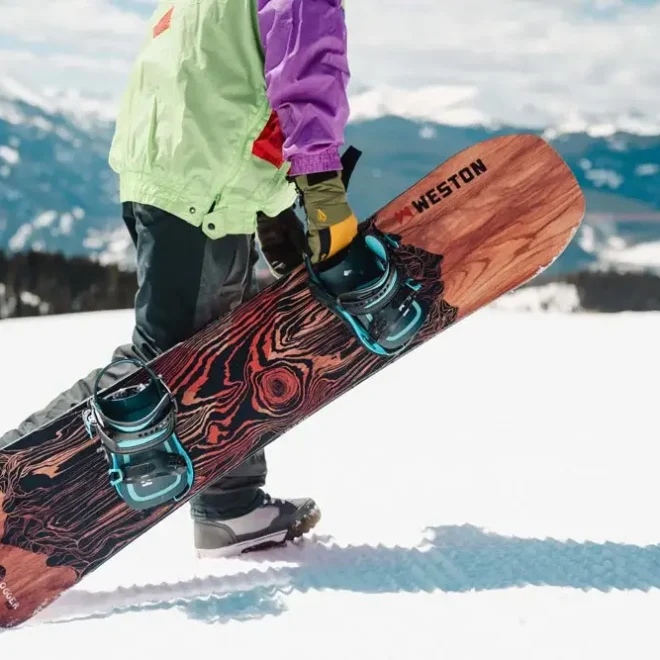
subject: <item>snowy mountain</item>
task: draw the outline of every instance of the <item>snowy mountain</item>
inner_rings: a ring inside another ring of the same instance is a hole
[[[0,85],[0,248],[15,252],[31,248],[73,254],[123,254],[129,246],[123,231],[118,231],[116,177],[107,164],[107,154],[112,134],[111,110],[99,102],[84,102],[76,94],[54,94],[38,96],[6,78]]]
[[[639,244],[660,240],[660,136],[616,133],[612,135],[594,136],[584,133],[562,133],[554,129],[532,129],[507,126],[497,127],[443,125],[390,116],[351,123],[347,132],[348,140],[364,150],[364,156],[352,182],[352,199],[359,214],[364,215],[380,207],[391,198],[391,191],[401,192],[447,157],[479,141],[492,136],[527,131],[543,134],[565,159],[583,188],[587,201],[587,220],[578,237],[551,268],[550,272],[593,266],[608,266],[614,263],[624,269],[648,265],[629,259]],[[660,264],[658,257],[652,265]]]
[[[660,115],[636,111],[618,112],[601,111],[595,114],[573,108],[567,109],[566,105],[553,103],[543,106],[536,105],[530,100],[523,104],[510,104],[498,113],[495,107],[489,107],[475,85],[430,85],[411,90],[387,86],[371,88],[356,84],[351,91],[351,115],[353,121],[378,118],[386,116],[396,116],[418,121],[455,126],[471,126],[478,125],[493,128],[509,125],[513,125],[530,129],[546,129],[547,137],[554,137],[560,134],[584,133],[592,137],[606,137],[621,133],[652,136],[660,134]]]
[[[555,146],[575,172],[587,196],[589,218],[582,233],[552,270],[616,263],[623,268],[639,266],[651,249],[654,263],[660,261],[654,248],[639,248],[639,243],[660,242],[660,225],[639,222],[660,212],[660,127],[653,117],[633,116],[602,117],[565,116],[527,112],[524,125],[503,125],[474,104],[474,90],[469,87],[430,87],[413,92],[387,88],[354,90],[351,97],[352,118],[346,140],[363,150],[364,156],[352,183],[351,198],[358,214],[364,218],[456,152],[490,136],[525,131],[541,133]],[[78,93],[47,91],[38,95],[7,79],[0,81],[0,249],[18,251],[30,248],[96,256],[99,260],[131,263],[132,254],[119,214],[116,177],[107,164],[115,107],[107,101],[87,100]],[[536,115],[538,126],[529,125]]]
[[[660,315],[536,314],[483,310],[379,373],[273,443],[268,450],[270,490],[274,496],[314,496],[323,512],[321,523],[304,542],[281,549],[225,560],[195,559],[189,508],[184,506],[47,608],[29,625],[0,634],[3,658],[39,658],[55,650],[68,660],[117,660],[119,639],[125,659],[203,657],[216,649],[246,659],[393,660],[490,658],[554,660],[657,659],[657,615],[660,604],[660,535],[656,390],[648,385],[648,374],[660,370],[657,350]],[[0,322],[0,366],[12,377],[1,382],[0,427],[9,428],[90,370],[107,362],[114,346],[130,338],[133,316],[128,310]],[[26,367],[25,355],[40,371]]]
[[[72,89],[61,90],[53,87],[45,87],[41,93],[37,93],[11,78],[3,77],[0,81],[0,96],[8,105],[9,102],[22,103],[38,108],[48,114],[63,114],[88,129],[99,128],[100,125],[113,122],[116,115],[116,103],[110,99],[87,97],[78,90]]]

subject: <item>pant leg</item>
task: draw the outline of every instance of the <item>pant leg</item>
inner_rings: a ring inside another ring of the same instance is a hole
[[[229,236],[213,242],[197,228],[159,209],[145,205],[126,203],[122,205],[124,220],[136,246],[138,288],[135,300],[135,325],[131,345],[116,348],[114,355],[118,357],[135,356],[150,360],[193,334],[211,321],[229,312],[254,292],[252,285],[253,270],[256,253],[252,236],[244,235]],[[267,468],[262,454],[251,458],[213,486],[211,492],[195,498],[200,509],[219,517],[231,517],[238,510],[248,510],[259,496],[259,487],[265,483]],[[15,430],[0,438],[0,448],[52,420],[90,396],[98,370],[94,371],[61,394],[43,409],[32,415]],[[108,387],[136,367],[120,364],[115,370],[106,374],[100,387]]]
[[[169,214],[140,205],[135,205],[136,229],[138,252],[138,292],[136,298],[136,322],[133,343],[139,351],[151,357],[189,337],[212,321],[230,312],[254,294],[253,277],[257,255],[253,235],[230,235],[215,241],[210,240],[198,229]],[[190,501],[193,516],[228,518],[247,513],[260,499],[259,488],[265,484],[267,469],[265,455],[261,451],[218,480]]]
[[[212,483],[202,493],[191,500],[191,511],[194,518],[228,519],[244,515],[254,508],[261,500],[260,488],[266,484],[267,464],[265,452],[261,450],[240,464],[229,473]],[[258,256],[253,237],[250,237],[246,285],[242,289],[242,299],[234,301],[226,300],[233,306],[244,302],[258,293],[259,288],[254,271]],[[243,255],[242,251],[237,255],[239,263],[236,269],[237,276],[243,269]]]

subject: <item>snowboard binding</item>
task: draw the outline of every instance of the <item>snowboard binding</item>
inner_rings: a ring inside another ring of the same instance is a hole
[[[83,421],[90,437],[98,436],[102,445],[101,449],[109,465],[110,482],[122,499],[133,509],[142,510],[179,500],[192,486],[194,475],[192,462],[175,434],[177,408],[175,399],[163,381],[145,363],[136,359],[122,358],[111,363],[98,374],[89,403],[83,414]],[[104,373],[111,367],[122,362],[132,363],[145,371],[149,378],[147,383],[125,387],[102,397],[98,390],[100,381]]]
[[[391,236],[373,228],[368,232],[360,231],[351,244],[331,258],[319,264],[312,264],[307,251],[304,256],[304,262],[309,276],[309,285],[313,296],[343,321],[363,345],[371,352],[384,357],[396,355],[406,349],[417,335],[429,313],[429,305],[420,299],[421,284],[405,274],[402,268],[396,266],[392,257],[392,251],[399,247],[399,243]],[[342,178],[346,191],[362,152],[350,145],[342,156]]]
[[[359,233],[350,245],[332,258],[314,266],[306,256],[305,261],[307,268],[312,295],[342,320],[369,351],[381,356],[391,356],[402,352],[413,340],[423,325],[429,312],[428,305],[419,298],[420,284],[405,274],[392,260],[390,251],[399,245],[393,238],[385,234],[369,234]]]

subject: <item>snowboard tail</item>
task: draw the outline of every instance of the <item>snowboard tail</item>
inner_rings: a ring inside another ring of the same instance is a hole
[[[193,485],[181,500],[141,511],[128,507],[108,481],[108,467],[97,436],[88,434],[82,419],[86,402],[0,451],[0,628],[24,622],[211,483],[305,419],[392,362],[509,291],[521,286],[551,264],[568,245],[584,216],[585,203],[577,181],[561,157],[540,137],[525,134],[491,138],[455,155],[364,222],[359,230],[389,235],[399,244],[392,258],[420,285],[419,296],[429,311],[423,327],[410,346],[397,356],[379,356],[367,350],[340,319],[311,295],[307,273],[303,266],[149,364],[172,394],[177,406],[176,435],[195,469]],[[141,376],[136,372],[105,393],[139,384]]]

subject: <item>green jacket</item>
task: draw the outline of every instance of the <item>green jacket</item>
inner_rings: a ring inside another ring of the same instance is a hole
[[[119,175],[121,200],[153,205],[202,228],[206,235],[214,239],[230,234],[254,233],[257,210],[272,216],[292,205],[296,197],[295,187],[285,179],[291,165],[280,157],[264,157],[254,145],[265,139],[281,149],[283,138],[267,96],[264,75],[264,55],[257,20],[256,0],[173,0],[160,3],[149,24],[149,31],[132,71],[120,107],[109,159],[110,165]]]

